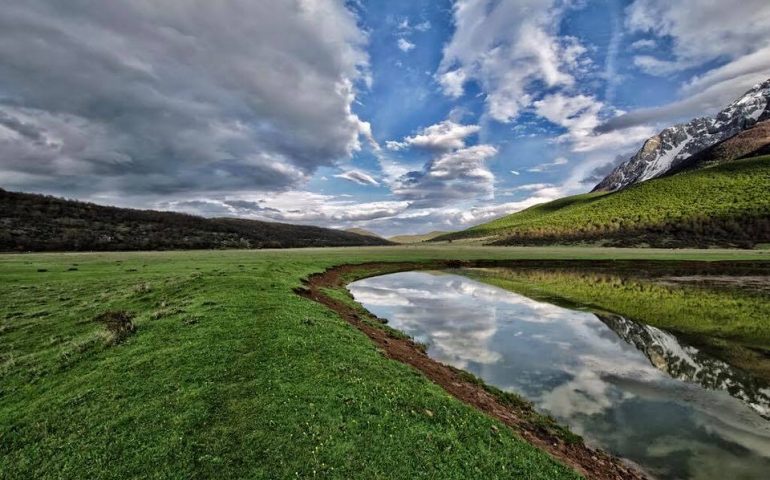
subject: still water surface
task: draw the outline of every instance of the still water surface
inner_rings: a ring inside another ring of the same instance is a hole
[[[378,317],[387,318],[389,325],[428,345],[428,354],[439,361],[472,372],[491,385],[526,396],[541,411],[549,413],[594,445],[639,464],[645,471],[660,479],[770,479],[770,400],[770,389],[742,372],[689,346],[665,331],[615,315],[598,315],[537,301],[451,272],[404,272],[354,282],[348,287],[356,299]]]

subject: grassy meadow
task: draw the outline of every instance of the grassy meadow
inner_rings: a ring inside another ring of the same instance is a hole
[[[495,421],[454,398],[409,367],[385,358],[364,335],[321,305],[292,293],[308,275],[339,264],[379,261],[426,261],[435,259],[589,259],[770,260],[770,251],[601,249],[597,248],[514,248],[407,246],[292,250],[0,255],[0,478],[458,478],[577,479],[575,474]]]

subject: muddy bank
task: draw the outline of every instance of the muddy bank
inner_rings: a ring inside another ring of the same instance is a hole
[[[526,402],[513,402],[502,392],[496,392],[466,373],[431,359],[420,345],[383,327],[377,319],[354,304],[341,301],[326,294],[326,289],[340,289],[352,281],[371,276],[401,271],[465,267],[498,266],[535,266],[542,268],[546,263],[550,266],[576,266],[575,262],[439,262],[433,261],[424,263],[375,263],[334,267],[322,273],[311,276],[305,283],[305,287],[297,290],[298,294],[327,306],[365,334],[390,358],[412,366],[456,398],[503,422],[528,442],[544,450],[557,460],[571,467],[589,479],[606,480],[627,479],[631,480],[648,478],[636,468],[604,452],[590,448],[565,431],[552,428],[547,418],[539,416]],[[581,262],[584,269],[589,263]],[[592,266],[596,267],[596,262],[590,262]]]

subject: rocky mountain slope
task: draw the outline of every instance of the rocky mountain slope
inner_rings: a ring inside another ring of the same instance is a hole
[[[665,129],[658,134],[648,139],[637,153],[627,161],[617,167],[595,187],[593,191],[615,191],[643,181],[662,176],[677,170],[692,157],[719,143],[732,138],[766,120],[770,120],[770,79],[754,87],[715,116],[696,118],[685,124],[679,124]],[[708,158],[701,157],[700,161],[707,162]],[[752,153],[747,151],[742,156]],[[691,167],[694,162],[687,162]]]
[[[326,228],[231,218],[205,218],[180,213],[130,209],[104,206],[41,195],[11,192],[0,189],[0,251],[89,251],[248,248],[282,248],[293,247],[386,245],[392,243],[384,239]]]
[[[770,154],[770,120],[765,120],[757,123],[751,127],[728,139],[720,142],[686,159],[670,169],[666,175],[673,174],[686,170],[708,167],[740,159]]]

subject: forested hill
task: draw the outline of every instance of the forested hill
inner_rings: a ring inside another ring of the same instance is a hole
[[[35,194],[11,192],[0,189],[0,251],[91,251],[245,248],[280,248],[322,246],[358,246],[391,244],[387,240],[326,228],[230,218],[218,218],[212,219],[179,213],[111,207]]]

